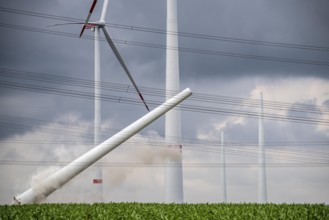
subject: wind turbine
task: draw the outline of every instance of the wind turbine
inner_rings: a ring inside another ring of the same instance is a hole
[[[95,65],[94,69],[95,73],[95,110],[94,133],[94,145],[97,146],[100,142],[100,137],[101,129],[100,131],[101,121],[101,102],[100,98],[101,94],[100,83],[100,37],[99,28],[103,31],[106,39],[114,54],[124,70],[134,87],[137,93],[149,112],[149,108],[146,103],[131,74],[119,52],[114,43],[106,27],[105,20],[107,10],[108,6],[108,0],[104,0],[100,20],[95,22],[91,22],[89,21],[98,0],[94,0],[92,4],[87,17],[83,25],[82,29],[80,33],[80,39],[86,29],[93,29],[95,34]],[[103,201],[102,174],[102,169],[99,165],[96,169],[96,175],[93,180],[93,184],[97,184],[99,186],[98,191],[99,195],[98,202]]]

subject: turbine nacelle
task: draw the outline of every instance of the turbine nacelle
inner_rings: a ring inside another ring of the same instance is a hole
[[[99,28],[103,28],[105,25],[105,23],[103,22],[90,22],[86,24],[84,24],[85,28],[83,29],[92,29],[92,30],[97,27]]]
[[[105,26],[106,25],[105,22],[98,21],[96,22],[90,22],[86,25],[91,25],[101,27],[101,28]]]

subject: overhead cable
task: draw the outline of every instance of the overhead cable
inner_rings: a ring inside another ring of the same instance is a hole
[[[80,78],[64,76],[61,76],[43,73],[38,73],[4,68],[0,68],[0,76],[8,78],[8,79],[13,78],[13,80],[22,79],[37,82],[41,82],[50,83],[56,85],[64,85],[76,87],[80,87],[94,89],[96,83],[103,91],[112,91],[128,93],[134,93],[133,88],[129,85],[115,83],[101,82],[97,82]],[[189,98],[189,101],[204,102],[210,104],[222,104],[235,106],[259,108],[259,100],[217,95],[210,94],[194,93],[192,97]],[[274,101],[264,100],[264,108],[267,109],[272,110],[308,113],[324,115],[329,113],[329,108],[325,106],[314,105],[302,103],[291,103]],[[163,89],[145,87],[141,87],[141,90],[146,94],[151,96],[164,98],[167,92],[171,95],[176,94],[180,91],[167,91]]]
[[[178,32],[169,32],[169,33],[165,30],[153,28],[129,25],[113,23],[106,23],[107,26],[114,28],[122,29],[132,31],[136,31],[152,33],[161,34],[168,34],[177,35],[183,37],[194,38],[206,40],[219,41],[224,41],[228,42],[246,44],[261,45],[275,47],[290,48],[297,49],[312,50],[325,51],[329,51],[329,47],[325,47],[309,45],[296,44],[265,41],[254,40],[238,38],[210,35],[196,33]],[[65,16],[61,16],[35,12],[4,7],[0,7],[0,11],[10,13],[48,19],[64,21],[65,22],[80,23],[84,20]]]
[[[230,57],[245,59],[258,60],[276,62],[287,63],[300,64],[320,66],[329,66],[329,62],[313,60],[306,60],[286,58],[266,56],[253,55],[249,54],[235,53],[230,52],[216,51],[200,49],[189,48],[183,47],[168,47],[164,45],[133,41],[123,40],[117,39],[113,39],[114,42],[118,44],[129,45],[141,47],[146,47],[150,48],[163,49],[177,50],[181,52],[195,53],[199,54],[219,56]],[[18,25],[9,24],[5,23],[0,23],[0,27],[21,30],[34,32],[47,34],[61,36],[77,38],[80,37],[73,33],[53,31],[48,30],[39,28],[35,28]],[[86,36],[81,38],[93,40],[95,38]],[[100,41],[105,41],[105,38],[100,38]]]

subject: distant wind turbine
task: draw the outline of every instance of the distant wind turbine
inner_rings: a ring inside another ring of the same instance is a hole
[[[224,137],[224,133],[222,129],[220,137],[221,139],[221,156],[222,174],[222,186],[222,195],[223,199],[222,201],[223,203],[227,203],[227,197],[226,180],[226,167],[225,154]]]
[[[258,158],[258,163],[259,167],[258,168],[259,172],[258,177],[258,202],[261,203],[267,203],[267,194],[266,173],[266,164],[265,157],[264,136],[264,119],[263,98],[263,94],[261,91],[260,95],[260,99],[259,118],[259,137]]]

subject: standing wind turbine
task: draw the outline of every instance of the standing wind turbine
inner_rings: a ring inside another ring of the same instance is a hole
[[[100,96],[101,98],[100,79],[100,44],[99,29],[102,29],[107,40],[111,48],[119,62],[123,68],[134,87],[145,106],[148,111],[150,111],[143,97],[131,75],[131,74],[119,52],[114,43],[105,25],[105,18],[107,10],[108,4],[108,0],[104,0],[101,16],[100,20],[96,22],[89,22],[91,16],[93,12],[97,2],[97,0],[94,0],[90,9],[87,17],[83,25],[82,29],[80,33],[80,38],[86,29],[94,29],[95,35],[95,97],[95,110],[94,133],[94,145],[96,146],[100,144],[101,122],[101,103]],[[93,184],[97,184],[98,190],[96,194],[96,198],[97,202],[103,202],[102,171],[101,166],[96,166],[96,175],[93,180]]]
[[[105,18],[107,10],[108,2],[108,0],[104,0],[102,11],[101,18],[99,21],[95,22],[89,22],[92,13],[94,9],[97,2],[97,0],[94,0],[90,9],[89,13],[80,33],[80,37],[82,36],[86,28],[95,28],[95,36],[97,35],[96,33],[98,32],[99,28],[103,30],[105,36],[108,43],[119,62],[123,68],[134,87],[137,93],[144,104],[147,110],[149,111],[149,108],[146,103],[131,74],[124,61],[114,43],[106,27],[105,22]],[[95,37],[95,41],[99,41],[99,37]]]

